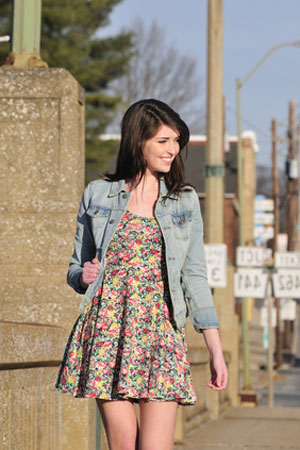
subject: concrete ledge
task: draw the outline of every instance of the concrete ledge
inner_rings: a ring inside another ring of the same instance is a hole
[[[40,366],[58,365],[62,358],[67,336],[66,335],[66,330],[61,327],[48,325],[32,324],[0,321],[0,346],[1,350],[0,357],[0,369],[16,368],[27,367],[32,363],[36,363]],[[17,363],[20,367],[16,366]]]

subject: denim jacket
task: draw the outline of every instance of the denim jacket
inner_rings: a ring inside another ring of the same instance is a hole
[[[169,288],[173,311],[173,318],[178,328],[184,327],[186,316],[190,315],[195,329],[200,333],[202,329],[219,327],[210,289],[207,282],[206,267],[203,240],[203,227],[198,196],[192,188],[179,194],[174,194],[166,198],[167,190],[164,180],[160,178],[160,192],[154,213],[161,230],[165,245],[165,253]],[[88,184],[83,194],[77,219],[77,227],[74,244],[74,249],[67,276],[68,283],[77,292],[84,295],[79,311],[83,312],[85,308],[101,286],[105,267],[105,258],[106,250],[125,210],[131,194],[125,190],[125,180],[114,182],[103,180],[97,180]],[[97,255],[100,262],[100,273],[96,281],[90,284],[87,289],[83,289],[79,283],[83,265],[86,261],[90,261]]]

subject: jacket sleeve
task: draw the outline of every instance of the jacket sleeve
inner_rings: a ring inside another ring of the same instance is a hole
[[[77,227],[74,242],[74,248],[67,275],[67,282],[78,294],[84,294],[87,288],[83,288],[80,284],[80,278],[82,271],[83,264],[87,261],[91,261],[95,256],[96,252],[96,248],[90,222],[90,218],[86,212],[89,206],[90,198],[90,186],[88,185],[85,189],[81,201],[77,218]]]
[[[192,234],[182,270],[182,282],[184,295],[188,302],[192,322],[196,331],[200,333],[203,329],[210,328],[218,328],[219,326],[210,288],[207,281],[207,273],[203,240],[203,225],[198,197],[195,191],[193,191],[193,215]]]

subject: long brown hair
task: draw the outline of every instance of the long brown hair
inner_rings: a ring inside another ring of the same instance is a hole
[[[163,176],[168,190],[168,196],[174,193],[179,193],[187,185],[184,181],[184,168],[181,153],[188,143],[190,134],[188,127],[178,114],[164,102],[154,99],[145,99],[132,104],[124,114],[121,125],[121,138],[115,173],[105,175],[108,180],[115,181],[122,179],[128,180],[136,180],[140,182],[146,170],[146,163],[143,157],[143,148],[147,140],[151,139],[155,135],[162,124],[166,125],[175,130],[179,133],[179,139],[180,151],[173,161],[169,173],[159,174]]]

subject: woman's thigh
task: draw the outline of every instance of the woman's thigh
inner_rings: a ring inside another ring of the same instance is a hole
[[[107,438],[109,444],[110,450],[135,450],[137,441],[138,431],[137,420],[133,404],[132,402],[127,400],[117,401],[105,400],[97,399],[97,403],[105,429]]]
[[[176,418],[178,406],[177,402],[173,401],[149,401],[151,402],[139,401],[140,409],[140,421],[139,444],[139,450],[169,450],[173,449],[174,435],[176,422]]]

